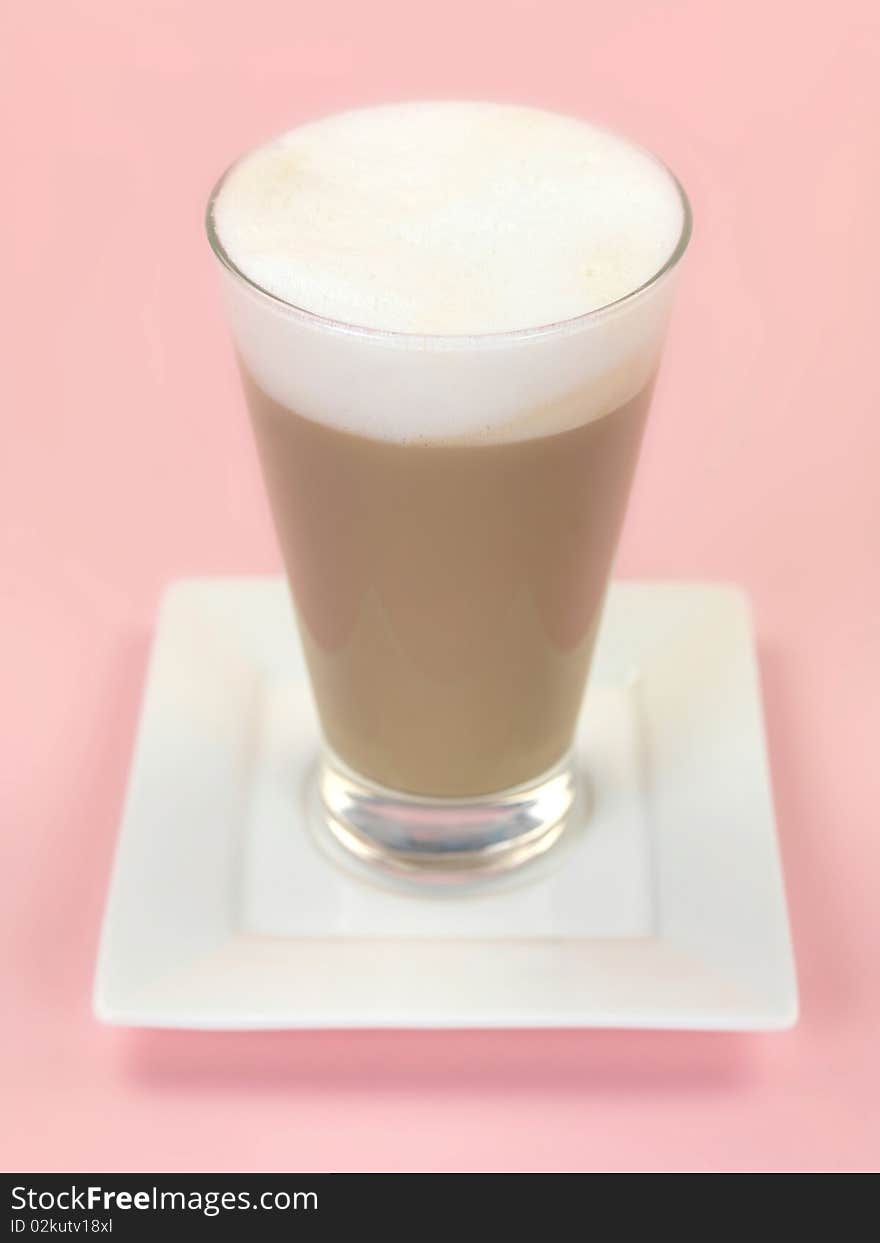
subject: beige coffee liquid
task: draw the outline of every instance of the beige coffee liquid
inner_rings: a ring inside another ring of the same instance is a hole
[[[359,436],[321,425],[277,404],[246,375],[246,389],[269,496],[299,619],[316,700],[327,742],[351,768],[390,788],[433,795],[469,795],[495,791],[528,781],[560,760],[571,745],[614,549],[619,534],[649,398],[647,387],[618,410],[562,433],[499,444],[401,444]]]

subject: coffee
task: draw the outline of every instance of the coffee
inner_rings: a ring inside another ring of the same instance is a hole
[[[360,436],[306,419],[269,398],[245,372],[248,401],[325,737],[335,752],[357,772],[389,788],[437,796],[477,795],[521,784],[557,764],[570,746],[649,399],[647,387],[619,409],[564,432],[498,443],[400,443]]]
[[[545,849],[559,832],[572,801],[575,780],[566,764],[669,313],[673,270],[688,238],[687,205],[675,180],[655,158],[599,127],[535,109],[478,103],[423,103],[367,109],[305,125],[248,154],[224,176],[209,206],[209,235],[225,270],[224,287],[264,473],[328,750],[319,786],[331,829],[354,852],[408,873],[417,857],[435,868],[510,865]]]

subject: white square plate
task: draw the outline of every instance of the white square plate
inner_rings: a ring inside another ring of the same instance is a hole
[[[317,726],[285,587],[278,578],[181,581],[168,589],[162,605],[102,937],[94,1009],[103,1021],[130,1025],[200,1028],[396,1027],[606,1027],[769,1029],[791,1026],[797,1015],[796,981],[776,839],[748,609],[740,590],[730,586],[617,583],[611,589],[576,749],[590,782],[590,806],[544,863],[484,892],[432,895],[374,885],[332,862],[306,827],[305,787],[317,754]]]

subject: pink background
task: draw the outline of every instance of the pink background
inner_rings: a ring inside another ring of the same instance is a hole
[[[0,477],[2,515],[0,899],[5,1014],[1,1030],[4,1169],[795,1170],[876,1168],[880,1157],[880,933],[877,741],[880,736],[877,320],[880,34],[876,2],[559,0],[452,0],[432,7],[408,0],[58,1],[5,6],[5,181],[3,432]],[[522,99],[601,118],[657,149],[680,173],[694,200],[697,226],[624,544],[620,569],[631,575],[739,579],[754,598],[780,831],[802,986],[803,1020],[792,1033],[762,1036],[625,1033],[152,1033],[101,1028],[90,1015],[91,974],[157,597],[170,577],[273,570],[278,565],[200,217],[213,178],[244,147],[303,118],[370,100],[443,95]]]

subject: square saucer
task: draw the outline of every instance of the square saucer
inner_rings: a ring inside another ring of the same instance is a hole
[[[577,763],[588,775],[590,793],[558,847],[506,883],[439,894],[375,883],[333,858],[308,828],[307,793],[318,750],[317,723],[285,585],[279,578],[189,580],[170,585],[162,603],[104,923],[95,984],[95,1013],[105,1022],[137,1026],[219,1029],[427,1027],[593,1027],[764,1030],[789,1027],[797,1016],[797,988],[771,800],[757,673],[747,604],[738,588],[724,585],[617,583],[611,587],[576,745]]]

